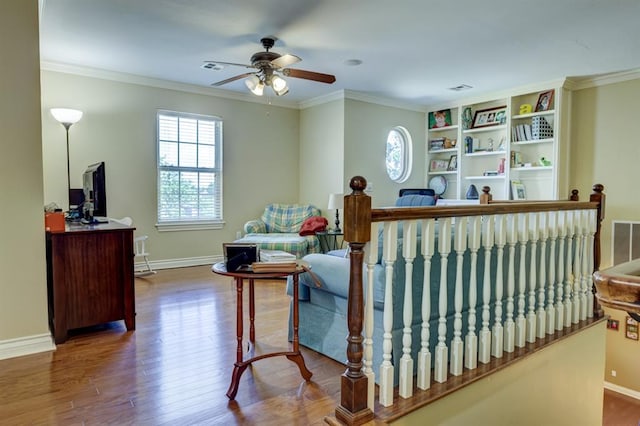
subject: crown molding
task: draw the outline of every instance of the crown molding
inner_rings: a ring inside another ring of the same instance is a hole
[[[342,100],[345,98],[344,94],[344,90],[338,90],[325,95],[320,96],[307,100],[301,101],[298,105],[300,110],[313,107],[332,102],[338,100]]]
[[[248,94],[244,94],[213,88],[146,77],[137,75],[104,70],[95,68],[53,62],[41,61],[41,70],[63,73],[81,76],[113,81],[184,92],[207,96],[211,96],[239,101],[263,104],[267,103],[276,106],[295,109],[299,108],[298,102],[292,101],[287,101],[280,98],[271,98],[267,101],[265,97],[259,97]]]
[[[354,100],[379,105],[425,113],[428,110],[423,106],[404,102],[388,98],[377,97],[361,92],[346,90],[340,90],[305,101],[300,102],[299,105],[300,109],[304,109],[324,104],[338,100]]]
[[[640,69],[634,69],[618,72],[610,73],[581,77],[570,77],[571,85],[571,90],[579,90],[596,87],[632,80],[640,79]]]
[[[423,105],[412,104],[394,99],[379,97],[356,91],[348,90],[344,90],[346,100],[347,99],[354,100],[385,106],[396,108],[409,110],[423,113],[427,113],[427,108]]]

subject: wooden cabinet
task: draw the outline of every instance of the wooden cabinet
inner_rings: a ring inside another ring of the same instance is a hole
[[[66,226],[65,232],[46,232],[48,301],[50,327],[56,343],[63,343],[67,338],[68,330],[90,326],[123,319],[128,330],[135,330],[134,258],[133,241],[133,228],[110,223],[90,226]]]
[[[568,196],[568,141],[568,92],[560,81],[553,85],[533,86],[497,96],[441,106],[427,114],[427,154],[425,180],[427,186],[435,173],[447,177],[448,187],[444,198],[464,199],[469,186],[473,184],[480,193],[482,186],[489,186],[494,199],[512,199],[512,183],[517,182],[526,189],[526,199],[555,199]],[[445,110],[452,114],[451,125],[443,129],[432,128],[433,121],[431,117],[435,112]],[[433,171],[433,165],[444,164],[441,160],[457,154],[457,169],[453,171]],[[438,148],[438,141],[444,137],[457,140],[456,146],[451,152]]]

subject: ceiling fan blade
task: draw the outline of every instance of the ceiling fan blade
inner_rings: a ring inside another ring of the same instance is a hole
[[[285,54],[271,61],[271,65],[275,67],[276,68],[281,68],[292,65],[301,61],[301,58],[295,55],[289,54]]]
[[[249,76],[254,74],[256,73],[250,72],[248,73],[241,74],[212,84],[210,85],[215,86],[219,86],[238,80]]]
[[[215,61],[204,61],[202,67],[202,68],[209,69],[215,69],[217,64],[218,65],[223,65],[236,66],[248,68],[256,68],[255,66],[247,64],[233,63],[229,62]]]
[[[282,71],[283,75],[298,78],[316,81],[325,83],[330,84],[334,83],[336,80],[335,76],[333,75],[326,74],[303,70],[297,69],[284,69]]]

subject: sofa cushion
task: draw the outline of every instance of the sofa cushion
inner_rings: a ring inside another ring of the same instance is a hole
[[[266,225],[267,233],[299,233],[303,223],[308,218],[314,216],[321,216],[320,210],[311,205],[285,204],[274,203],[266,206],[261,219]]]
[[[436,196],[427,195],[411,194],[409,195],[404,195],[396,200],[396,207],[415,207],[432,206],[436,204]]]
[[[327,219],[321,216],[313,216],[306,219],[302,225],[300,230],[299,235],[303,236],[310,235],[315,235],[316,232],[324,231],[328,223]]]

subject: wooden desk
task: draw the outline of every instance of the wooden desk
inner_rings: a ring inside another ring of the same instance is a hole
[[[313,374],[307,368],[299,348],[298,328],[299,324],[298,303],[298,275],[304,271],[300,266],[295,272],[289,273],[276,272],[268,273],[236,272],[228,272],[224,263],[220,262],[213,265],[212,269],[214,273],[233,277],[236,283],[237,299],[237,343],[236,360],[229,389],[226,394],[231,401],[235,398],[241,376],[248,366],[261,359],[277,356],[284,356],[297,365],[303,378],[308,381]],[[243,335],[243,279],[249,279],[249,304],[250,334],[249,339],[250,345],[248,353],[252,354],[255,343],[255,312],[254,289],[254,281],[262,279],[274,279],[286,277],[289,275],[293,275],[293,293],[292,297],[293,311],[293,335],[292,350],[264,354],[244,360],[242,345]]]
[[[134,228],[113,223],[93,225],[66,225],[65,231],[46,233],[47,273],[49,317],[50,327],[56,343],[63,343],[67,338],[68,330],[124,319],[127,330],[135,330],[134,260],[133,237]]]

